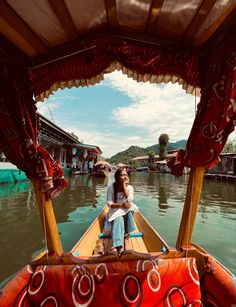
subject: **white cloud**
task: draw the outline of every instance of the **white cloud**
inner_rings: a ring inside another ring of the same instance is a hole
[[[117,153],[126,150],[132,143],[132,138],[125,138],[125,141],[123,136],[114,134],[115,133],[103,133],[98,131],[92,130],[85,130],[71,126],[65,126],[62,128],[66,131],[75,133],[79,138],[79,141],[83,141],[83,143],[98,146],[101,150],[103,153],[102,155],[107,158],[108,158]]]
[[[73,101],[77,101],[80,99],[79,96],[65,95],[59,95],[55,96],[51,95],[45,102],[38,102],[37,105],[36,104],[39,113],[48,118],[51,118],[54,110],[60,108],[65,101],[68,103],[69,102]],[[61,90],[58,90],[58,94],[60,91]]]
[[[134,145],[142,147],[146,147],[158,143],[158,138],[161,133],[168,133],[171,143],[183,139],[187,139],[194,119],[195,110],[195,97],[187,94],[178,84],[171,84],[161,85],[146,83],[138,83],[132,79],[127,77],[120,72],[115,72],[106,76],[103,84],[97,86],[110,86],[114,91],[118,91],[129,97],[130,103],[126,106],[116,108],[112,110],[112,123],[106,117],[100,125],[83,117],[84,123],[75,118],[68,120],[61,117],[59,126],[66,131],[74,132],[84,143],[96,145],[100,147],[105,157],[109,157],[128,148],[129,146]],[[65,105],[70,101],[77,101],[81,98],[78,96],[64,95],[65,91],[62,95],[56,95],[49,98],[46,103],[38,103],[37,105],[39,112],[51,120],[52,116],[54,110]],[[116,133],[113,129],[118,127],[126,129],[126,134]],[[65,117],[67,113],[67,107],[63,111]],[[80,123],[78,128],[78,122]]]
[[[181,139],[186,139],[189,135],[195,114],[195,97],[191,95],[186,94],[184,90],[177,84],[166,84],[161,86],[159,85],[147,83],[139,83],[123,75],[119,72],[115,72],[115,73],[108,75],[105,82],[113,88],[122,92],[131,98],[131,104],[125,107],[121,107],[114,109],[112,113],[115,120],[127,127],[142,129],[147,133],[149,139],[155,139],[155,143],[161,133],[165,133],[169,134],[171,143]],[[200,100],[197,96],[197,102]]]
[[[50,120],[53,120],[53,115],[52,115],[54,110],[59,108],[61,104],[53,100],[56,100],[54,99],[48,99],[47,102],[38,102],[36,106],[37,106],[37,111],[41,114],[46,117]]]

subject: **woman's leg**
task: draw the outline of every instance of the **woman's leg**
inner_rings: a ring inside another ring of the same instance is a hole
[[[129,211],[124,217],[124,224],[125,230],[125,234],[128,234],[136,229],[134,220],[133,215],[134,212],[133,211]]]
[[[106,216],[104,223],[104,232],[107,233],[111,233],[112,229],[112,225],[111,222],[109,222]]]
[[[123,216],[119,216],[121,217],[117,217],[112,223],[112,247],[124,246],[124,220]]]

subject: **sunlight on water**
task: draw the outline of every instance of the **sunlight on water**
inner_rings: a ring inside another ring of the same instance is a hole
[[[39,251],[45,248],[44,236],[38,211],[35,202],[34,195],[30,181],[16,184],[0,185],[0,254],[1,260],[0,281],[17,271]],[[203,186],[193,238],[194,242],[200,245],[214,256],[233,272],[236,273],[236,201],[236,183],[223,183],[205,179]],[[131,173],[130,182],[134,188],[134,201],[138,206],[140,210],[150,223],[154,227],[170,246],[175,246],[187,186],[188,176],[176,178],[168,174],[146,173]],[[64,250],[69,251],[88,228],[105,204],[107,185],[113,181],[113,174],[108,178],[102,178],[86,175],[81,175],[70,179],[70,184],[58,199],[53,201],[56,218]]]

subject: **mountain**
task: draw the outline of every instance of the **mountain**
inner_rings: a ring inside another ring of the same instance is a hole
[[[185,140],[182,140],[178,141],[174,143],[168,143],[167,150],[169,151],[177,149],[185,149],[187,141]],[[153,145],[145,148],[144,151],[145,149],[148,153],[150,150],[154,150],[158,155],[159,151],[159,144],[155,144],[157,145]]]
[[[136,146],[131,146],[127,149],[114,155],[109,159],[107,159],[108,162],[114,164],[116,164],[120,162],[126,163],[131,159],[138,156],[143,156],[148,155],[148,152],[152,150],[157,154],[159,153],[159,144],[157,144],[144,148]],[[167,147],[168,152],[169,151],[177,149],[184,149],[186,146],[186,140],[181,140],[174,143],[169,143]]]
[[[124,162],[123,163],[127,162],[131,159],[137,156],[142,156],[147,154],[147,151],[146,153],[145,148],[143,148],[136,146],[130,146],[127,150],[120,152],[113,156],[108,160],[110,162],[108,163],[112,163],[116,164],[120,162]]]

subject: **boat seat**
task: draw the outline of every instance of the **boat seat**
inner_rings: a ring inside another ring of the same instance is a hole
[[[180,258],[178,259],[160,259],[152,260],[148,259],[136,260],[118,261],[106,263],[71,265],[53,265],[39,266],[34,268],[28,266],[15,277],[2,291],[0,298],[0,306],[6,306],[45,306],[53,305],[58,306],[100,306],[105,304],[109,306],[167,306],[171,305],[178,306],[201,306],[201,296],[199,282],[199,278],[196,267],[196,262],[194,258]]]

